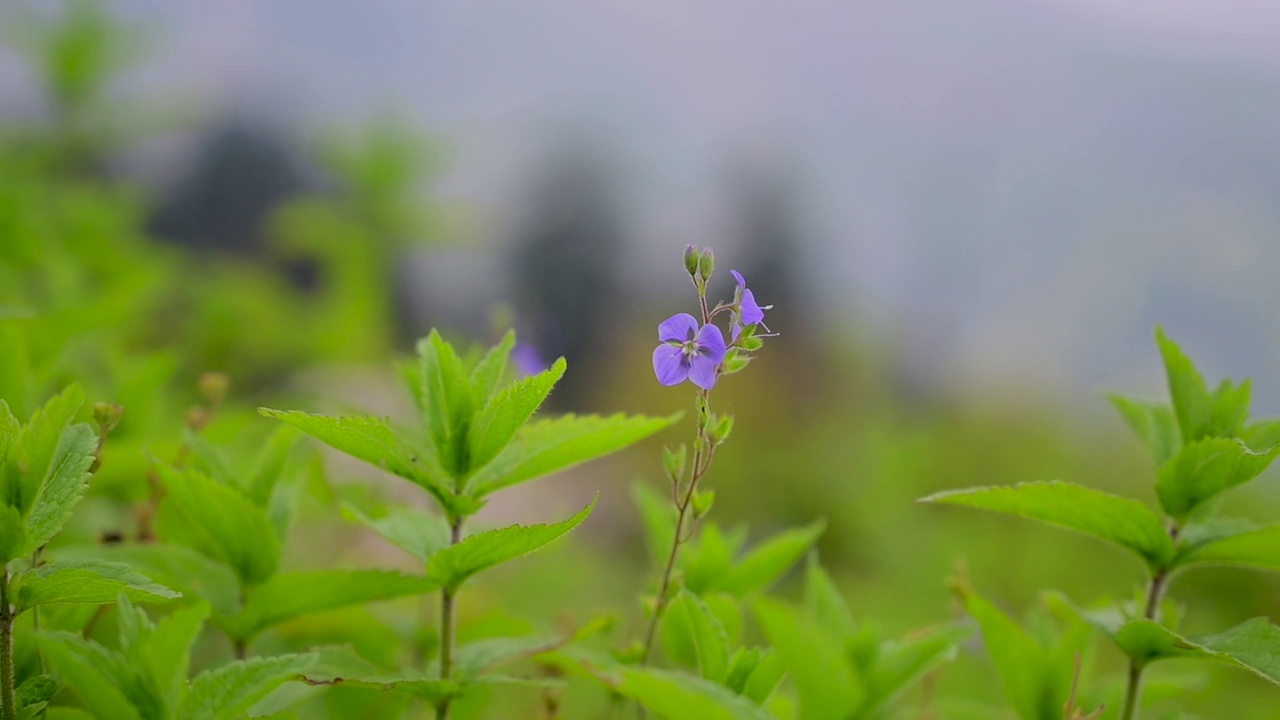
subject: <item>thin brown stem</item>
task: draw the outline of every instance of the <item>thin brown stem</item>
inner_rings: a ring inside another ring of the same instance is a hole
[[[6,564],[0,586],[0,703],[3,707],[3,720],[17,720],[17,710],[15,698],[15,671],[13,637],[14,621],[15,616],[9,598],[10,571]]]
[[[455,591],[447,587],[441,590],[441,625],[439,645],[440,669],[441,680],[448,680],[452,677],[456,636],[455,617],[456,613],[455,602]],[[450,545],[455,545],[462,540],[462,518],[452,520],[451,527]],[[448,720],[452,700],[446,697],[437,707],[436,720]]]

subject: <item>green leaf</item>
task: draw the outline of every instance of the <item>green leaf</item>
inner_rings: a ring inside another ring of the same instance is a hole
[[[188,427],[183,429],[183,440],[194,458],[196,466],[207,475],[220,483],[243,490],[243,482],[226,450],[211,441],[201,433]]]
[[[799,696],[800,708],[798,720],[848,720],[867,699],[867,689],[864,681],[846,659],[842,640],[832,636],[828,630],[806,621],[793,609],[770,599],[762,598],[755,602],[756,613],[765,634],[774,646],[783,665],[789,670]]]
[[[1274,684],[1280,684],[1280,656],[1276,650],[1280,645],[1280,628],[1263,618],[1254,618],[1221,633],[1209,635],[1192,636],[1189,640],[1192,645],[1211,657],[1249,672]]]
[[[535,479],[620,450],[669,426],[679,419],[680,415],[658,418],[618,415],[608,417],[566,415],[554,419],[535,421],[526,424],[511,443],[489,463],[475,472],[469,482],[469,494],[478,498],[503,488]]]
[[[191,650],[202,629],[210,611],[210,606],[204,602],[179,609],[158,621],[144,644],[141,663],[170,707],[176,707],[186,690],[190,661]]]
[[[475,512],[479,507],[472,499],[457,497],[453,490],[453,481],[433,452],[425,448],[415,451],[397,435],[385,420],[371,417],[340,417],[258,408],[261,414],[286,422],[336,449],[419,485],[430,493],[443,507],[457,515],[467,515]]]
[[[26,525],[28,540],[27,550],[32,551],[44,545],[56,535],[70,518],[73,510],[87,489],[98,441],[96,434],[85,424],[79,424],[66,429],[51,462],[47,479],[34,500]]]
[[[309,653],[255,658],[235,661],[200,674],[191,683],[189,690],[176,715],[185,720],[236,720],[259,700],[286,681],[297,678],[318,660],[318,655]]]
[[[558,649],[567,643],[567,639],[550,637],[542,635],[485,638],[464,644],[457,648],[454,658],[454,679],[463,682],[474,680],[504,666]],[[427,668],[427,676],[438,677],[440,673],[439,662],[437,658]]]
[[[1171,408],[1166,405],[1144,401],[1112,393],[1108,397],[1117,410],[1123,415],[1135,433],[1151,451],[1158,467],[1175,454],[1181,445],[1177,421]]]
[[[516,343],[516,336],[514,332],[509,330],[504,335],[500,342],[492,348],[484,355],[471,372],[470,380],[476,400],[482,403],[487,401],[495,392],[506,374],[506,370],[509,357]]]
[[[809,553],[806,569],[804,596],[806,610],[810,620],[819,626],[829,628],[831,633],[842,640],[853,637],[855,633],[855,621],[847,604],[839,592],[830,576],[819,563],[817,553]]]
[[[700,588],[699,592],[725,591],[740,598],[766,589],[780,578],[807,553],[825,530],[826,524],[823,519],[806,526],[781,532],[752,548],[743,558],[724,573],[713,577],[705,588]]]
[[[632,494],[643,521],[650,560],[655,565],[665,562],[675,536],[678,513],[669,494],[662,494],[648,485],[637,483],[632,486]]]
[[[463,685],[455,681],[432,678],[415,671],[389,671],[379,668],[358,655],[352,648],[344,646],[330,646],[317,649],[318,661],[302,673],[302,681],[314,685],[346,685],[404,692],[436,705],[446,700],[457,699],[463,692]]]
[[[468,435],[475,408],[474,391],[464,364],[454,348],[442,338],[437,331],[432,330],[429,336],[417,344],[421,363],[421,392],[420,407],[425,409],[424,423],[444,468],[455,475],[462,475],[469,465],[467,455],[469,449]]]
[[[1248,411],[1251,387],[1247,381],[1236,386],[1225,380],[1211,395],[1203,378],[1190,359],[1161,329],[1157,327],[1156,336],[1165,364],[1170,390],[1183,444],[1189,444],[1207,437],[1234,437],[1241,433]]]
[[[1200,543],[1180,555],[1177,565],[1209,564],[1242,566],[1273,570],[1280,570],[1280,524],[1261,528],[1253,528]]]
[[[23,517],[17,507],[6,505],[0,505],[0,562],[6,562],[27,555],[27,549],[30,545]]]
[[[663,641],[669,655],[682,662],[698,669],[703,678],[719,683],[724,682],[729,670],[729,640],[724,626],[701,599],[687,590],[681,590],[670,602],[663,617]]]
[[[909,638],[888,643],[881,647],[875,663],[867,678],[868,699],[862,713],[869,713],[873,717],[886,710],[904,694],[910,686],[940,664],[954,659],[958,645],[969,637],[972,633],[970,628],[954,624],[947,624],[930,628]]]
[[[281,550],[275,530],[267,513],[234,488],[220,483],[193,469],[180,471],[161,463],[156,463],[157,474],[167,491],[157,514],[157,532],[163,539],[190,547],[231,567],[243,583],[252,584],[264,581],[275,572]]]
[[[447,520],[441,516],[406,507],[395,506],[379,508],[375,516],[371,516],[349,503],[343,503],[342,511],[345,518],[362,524],[424,564],[435,553],[450,545],[450,528]]]
[[[30,421],[22,430],[17,442],[17,473],[5,487],[6,503],[16,507],[26,516],[54,466],[54,460],[62,446],[64,434],[76,413],[84,402],[83,392],[78,385],[73,385],[48,401],[43,408],[35,413]]]
[[[300,435],[293,426],[280,426],[269,438],[258,453],[248,474],[245,490],[246,495],[260,507],[267,507],[271,500],[274,490],[285,474],[291,454],[297,446]]]
[[[971,590],[961,593],[966,609],[977,621],[981,630],[986,651],[996,668],[1004,693],[1012,707],[1022,720],[1060,720],[1067,697],[1068,686],[1060,682],[1063,668],[1054,667],[1050,655],[1043,646],[1016,622],[992,603]],[[1065,679],[1070,682],[1070,673]]]
[[[99,645],[68,632],[41,632],[36,638],[41,655],[81,699],[83,703],[95,717],[116,720],[142,720],[138,710],[125,694],[121,676],[124,672],[120,659]]]
[[[559,523],[524,526],[518,525],[487,531],[470,536],[430,557],[426,567],[427,578],[454,592],[471,576],[486,569],[537,550],[578,526],[593,510],[596,500],[572,517]]]
[[[540,407],[555,385],[563,376],[566,366],[564,359],[560,358],[547,371],[518,380],[492,397],[477,414],[469,434],[470,450],[466,469],[483,467],[511,442],[516,433]]]
[[[242,611],[234,617],[220,622],[233,635],[242,640],[250,640],[267,627],[306,615],[376,601],[425,593],[439,588],[439,584],[422,577],[404,575],[396,572],[372,570],[321,570],[309,572],[278,574],[249,591]]]
[[[26,708],[34,705],[47,703],[57,691],[58,685],[57,679],[49,675],[35,675],[26,680],[16,689],[16,704],[21,708]]]
[[[126,564],[144,573],[154,581],[182,592],[184,596],[201,598],[208,601],[215,613],[226,615],[234,614],[239,609],[239,584],[233,571],[226,565],[185,546],[160,543],[73,547],[60,549],[58,557],[92,560],[105,559]]]
[[[1240,437],[1250,449],[1257,451],[1265,451],[1280,444],[1280,420],[1266,420],[1251,424],[1244,429]]]
[[[1245,483],[1261,474],[1280,451],[1280,446],[1264,453],[1254,453],[1239,440],[1224,438],[1208,438],[1185,445],[1177,455],[1159,468],[1156,489],[1161,505],[1168,514],[1181,520],[1196,510],[1201,504],[1228,489]]]
[[[651,668],[617,667],[600,677],[621,695],[634,699],[659,718],[666,720],[774,720],[773,716],[764,709],[747,699],[739,696],[721,685],[694,676]]]
[[[37,567],[22,574],[17,603],[21,611],[41,605],[61,603],[70,604],[113,604],[122,593],[135,602],[157,602],[181,597],[180,593],[155,583],[126,565],[102,560],[66,560]]]
[[[1174,557],[1174,545],[1159,517],[1140,502],[1078,485],[1056,481],[946,491],[929,496],[920,501],[968,506],[1037,520],[1110,541],[1137,553],[1154,567],[1162,566]]]

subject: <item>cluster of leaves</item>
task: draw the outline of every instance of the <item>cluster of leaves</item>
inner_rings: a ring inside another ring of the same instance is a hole
[[[1170,579],[1196,567],[1221,565],[1280,570],[1280,527],[1218,515],[1222,494],[1259,476],[1280,452],[1280,420],[1249,421],[1250,383],[1224,381],[1212,391],[1187,355],[1160,330],[1156,337],[1168,378],[1171,406],[1115,395],[1111,399],[1155,459],[1155,491],[1161,513],[1139,501],[1068,482],[1037,482],[943,492],[924,499],[928,502],[962,505],[1034,519],[1096,537],[1129,550],[1143,561],[1150,577],[1142,599],[1097,610],[1080,609],[1059,594],[1048,598],[1061,615],[1072,616],[1109,638],[1130,661],[1130,677],[1123,700],[1123,718],[1136,717],[1143,670],[1153,662],[1171,658],[1197,658],[1224,662],[1280,685],[1280,628],[1259,617],[1220,633],[1191,635],[1178,631],[1179,612],[1164,599]],[[1046,650],[1029,641],[985,601],[970,593],[966,604],[980,622],[1010,697],[1022,718],[1038,720],[1061,717],[1064,678],[1071,678],[1067,656],[1056,650]]]

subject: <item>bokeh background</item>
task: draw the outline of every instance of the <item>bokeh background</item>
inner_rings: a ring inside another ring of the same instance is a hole
[[[717,389],[715,403],[739,416],[735,439],[717,459],[717,518],[761,534],[826,516],[821,551],[859,611],[901,631],[953,615],[947,581],[962,560],[972,582],[1014,612],[1034,605],[1041,589],[1059,587],[1081,602],[1128,596],[1140,583],[1140,565],[1097,543],[1002,519],[915,505],[916,497],[944,488],[1060,477],[1151,499],[1151,462],[1105,401],[1106,390],[1161,397],[1165,388],[1151,329],[1161,323],[1213,378],[1252,376],[1256,415],[1280,413],[1280,24],[1280,5],[1246,0],[860,0],[856,2],[435,2],[431,1],[7,2],[0,16],[0,332],[25,336],[31,365],[49,365],[46,385],[87,374],[118,395],[155,380],[189,391],[200,371],[228,372],[244,408],[284,393],[310,405],[406,412],[390,363],[433,326],[460,340],[487,342],[510,325],[545,358],[566,355],[571,371],[552,399],[560,411],[666,412],[686,407],[692,394],[656,385],[648,365],[657,321],[695,302],[679,261],[685,243],[715,247],[725,294],[729,266],[745,272],[779,334],[754,366]],[[510,496],[486,510],[494,521],[542,519],[601,490],[602,508],[577,538],[512,569],[473,606],[474,623],[541,623],[609,608],[626,617],[652,576],[628,486],[659,478],[657,443]],[[1259,614],[1280,618],[1280,583],[1259,573],[1204,571],[1175,583],[1191,631],[1216,629]],[[350,528],[318,496],[298,532],[294,565],[396,563],[388,549]],[[1273,718],[1278,695],[1247,678],[1215,672],[1175,696],[1207,718]],[[994,678],[976,648],[940,681],[974,707],[998,697]],[[1231,496],[1237,513],[1266,520],[1280,512],[1274,478]],[[182,389],[167,406],[148,395],[129,417],[181,423]],[[338,461],[328,471],[339,493],[382,482]],[[1100,650],[1099,677],[1120,661]]]

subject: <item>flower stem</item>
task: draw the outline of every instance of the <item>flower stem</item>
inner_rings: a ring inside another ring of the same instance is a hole
[[[1146,664],[1132,657],[1129,664],[1127,684],[1121,720],[1135,720],[1138,716],[1138,707],[1142,683],[1142,675]],[[1144,613],[1145,618],[1153,621],[1157,620],[1160,605],[1166,589],[1169,577],[1168,569],[1160,569],[1154,573],[1150,582],[1146,598]]]
[[[3,707],[3,720],[17,720],[17,708],[15,702],[15,674],[13,638],[14,614],[9,598],[10,571],[6,564],[0,583],[0,703]]]
[[[441,680],[450,680],[453,670],[453,661],[456,639],[455,616],[455,591],[447,587],[441,590],[441,625],[439,645],[440,669]],[[457,518],[451,522],[450,546],[461,542],[463,518]],[[447,697],[437,706],[436,720],[447,720],[450,711],[451,699]]]
[[[669,590],[681,546],[692,537],[692,532],[686,533],[686,522],[696,522],[696,518],[690,518],[689,513],[695,493],[700,481],[709,469],[714,452],[714,445],[708,436],[706,419],[710,414],[702,411],[708,402],[709,391],[704,390],[699,393],[698,400],[699,411],[698,434],[689,482],[683,494],[676,491],[677,520],[671,546],[662,575],[655,607],[647,629],[641,665],[647,665],[651,657],[661,616],[666,607]]]

